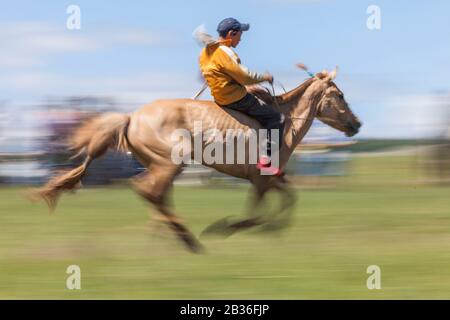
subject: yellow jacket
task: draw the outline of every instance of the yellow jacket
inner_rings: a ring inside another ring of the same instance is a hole
[[[240,60],[236,53],[230,48],[231,44],[231,40],[221,40],[213,43],[202,49],[199,60],[202,73],[206,81],[217,104],[222,105],[226,105],[237,101],[243,98],[247,92],[245,86],[258,83],[264,81],[264,75],[251,72],[246,68],[240,64]]]

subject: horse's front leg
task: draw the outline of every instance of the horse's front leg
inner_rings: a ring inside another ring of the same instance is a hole
[[[295,206],[297,202],[297,196],[287,183],[279,183],[274,188],[281,194],[281,203],[280,208],[273,213],[270,217],[270,220],[261,227],[261,231],[278,231],[287,227],[291,221]]]
[[[251,217],[232,222],[228,222],[225,226],[225,230],[228,235],[230,235],[236,232],[246,230],[250,228],[259,226],[261,232],[270,231],[278,231],[285,228],[289,225],[297,199],[296,195],[289,187],[288,182],[283,178],[279,178],[276,183],[267,188],[262,189],[255,188],[257,189],[254,200],[250,206],[249,215]],[[264,202],[264,197],[272,188],[278,191],[281,197],[281,204],[279,208],[267,213],[262,205]]]
[[[263,224],[267,221],[262,213],[263,209],[261,206],[264,196],[268,189],[260,189],[255,186],[251,192],[250,198],[248,202],[247,215],[248,213],[249,218],[241,218],[237,219],[232,217],[227,217],[219,220],[208,226],[202,233],[202,235],[213,235],[211,234],[220,235],[226,237],[230,236],[235,233],[239,231],[245,230]]]

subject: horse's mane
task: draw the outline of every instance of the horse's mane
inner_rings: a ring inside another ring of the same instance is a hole
[[[255,86],[247,87],[247,91],[262,100],[266,103],[270,105],[279,104],[286,104],[292,101],[299,96],[303,95],[306,90],[311,84],[314,80],[314,78],[309,78],[292,90],[283,94],[274,96],[270,92],[270,90],[262,86],[257,85]]]
[[[308,87],[311,85],[314,80],[314,78],[309,78],[292,90],[286,93],[276,96],[275,98],[279,104],[289,103],[290,102],[299,96],[303,95]]]

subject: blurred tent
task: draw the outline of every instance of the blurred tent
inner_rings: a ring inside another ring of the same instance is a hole
[[[346,137],[341,133],[318,121],[314,121],[312,127],[301,143],[297,147],[289,162],[287,170],[289,174],[300,176],[341,176],[347,174],[347,164],[350,159],[350,151],[342,149],[357,142],[355,140]]]

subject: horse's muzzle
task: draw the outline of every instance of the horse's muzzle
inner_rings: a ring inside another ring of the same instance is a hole
[[[351,137],[357,134],[358,133],[360,128],[362,124],[359,122],[355,123],[348,123],[346,127],[347,127],[346,134],[346,136]]]

